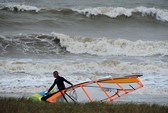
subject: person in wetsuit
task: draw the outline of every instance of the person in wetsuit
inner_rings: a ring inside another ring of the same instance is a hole
[[[59,76],[59,75],[58,71],[54,71],[53,74],[53,76],[57,79],[55,79],[53,84],[52,85],[49,89],[47,93],[48,95],[49,93],[52,89],[53,89],[56,84],[57,84],[57,86],[59,90],[60,91],[64,89],[65,89],[65,85],[64,82],[69,83],[67,84],[74,85],[72,83],[68,81],[63,77]]]
[[[54,82],[47,92],[45,96],[41,98],[42,100],[46,101],[46,100],[50,95],[50,93],[49,92],[53,89],[56,84],[57,84],[57,86],[62,95],[62,97],[60,97],[57,99],[63,102],[64,99],[67,103],[68,101],[65,96],[64,93],[67,95],[69,96],[69,95],[65,93],[67,92],[62,93],[64,92],[61,91],[65,89],[65,85],[64,82],[69,83],[67,84],[74,85],[72,83],[67,80],[63,77],[59,76],[59,75],[58,71],[54,71],[53,74],[53,75],[56,79],[55,78]]]

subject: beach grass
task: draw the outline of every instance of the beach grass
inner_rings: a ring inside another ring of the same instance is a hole
[[[23,98],[6,98],[0,97],[0,113],[168,113],[168,106],[163,106],[154,104],[152,105],[148,104],[144,104],[126,103],[119,104],[113,103],[100,103],[96,102],[92,103],[54,103],[54,104],[43,102],[34,102],[30,100]]]

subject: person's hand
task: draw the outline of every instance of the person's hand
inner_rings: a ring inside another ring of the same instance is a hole
[[[47,92],[46,91],[45,96],[49,95],[49,92]]]

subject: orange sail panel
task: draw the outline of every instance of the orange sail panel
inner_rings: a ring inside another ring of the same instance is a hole
[[[131,75],[133,76],[129,76],[114,78],[108,78],[99,80],[95,80],[82,83],[71,86],[61,91],[61,92],[59,91],[53,94],[46,97],[46,101],[51,103],[56,102],[60,100],[65,101],[65,100],[69,102],[88,102],[99,101],[103,102],[107,101],[111,101],[126,94],[143,87],[143,85],[138,78],[139,77],[143,75]]]

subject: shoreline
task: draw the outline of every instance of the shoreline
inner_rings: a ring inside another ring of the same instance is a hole
[[[115,100],[114,101],[114,102],[125,103],[130,103],[145,104],[152,104],[163,105],[168,106],[168,97],[167,99],[168,95],[151,95],[147,94],[149,95],[141,94],[127,94],[129,95],[124,95],[124,96],[119,98]]]

